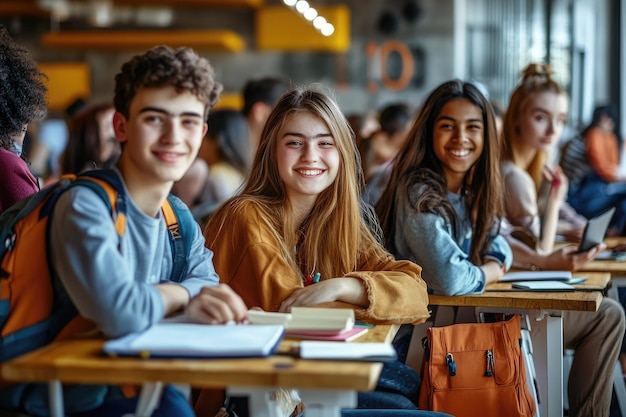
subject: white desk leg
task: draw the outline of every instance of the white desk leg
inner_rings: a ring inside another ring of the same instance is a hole
[[[277,402],[270,397],[275,390],[275,388],[264,388],[242,387],[229,387],[227,390],[227,395],[238,396],[247,396],[249,401],[248,408],[251,416],[256,417],[274,417],[282,415]]]
[[[155,382],[153,383],[144,383],[140,393],[136,410],[135,417],[150,417],[155,409],[157,408],[163,389],[163,382]]]
[[[61,382],[58,380],[51,380],[48,385],[48,389],[49,405],[51,417],[65,417],[64,408],[64,404],[62,386]]]
[[[307,389],[303,390],[298,390],[303,401],[306,405],[305,413],[306,417],[340,417],[342,408],[355,408],[357,405],[357,395],[356,391],[346,390],[330,390]]]
[[[301,389],[297,389],[302,400],[306,405],[306,409],[305,413],[307,417],[340,417],[342,408],[353,408],[357,406],[357,395],[356,391],[346,390]],[[227,388],[227,395],[240,396],[247,396],[249,399],[249,408],[251,416],[256,417],[274,417],[281,414],[278,404],[270,398],[275,388],[232,387]]]
[[[537,321],[532,321],[531,325],[533,328],[531,332],[533,340],[533,348],[535,363],[535,368],[538,380],[539,389],[540,413],[542,416],[555,417],[563,415],[563,345],[562,333],[563,329],[562,317],[556,315],[549,315],[546,313],[537,318]]]

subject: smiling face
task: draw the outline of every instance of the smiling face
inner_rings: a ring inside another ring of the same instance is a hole
[[[292,204],[311,209],[315,203],[318,195],[329,187],[337,177],[340,160],[339,152],[336,146],[335,141],[326,123],[321,119],[308,112],[299,112],[287,118],[278,135],[276,154],[279,175],[284,185],[286,193]]]
[[[538,150],[549,152],[558,141],[563,131],[567,118],[567,99],[565,95],[554,92],[548,91],[530,95],[527,102],[521,110],[518,119],[517,128],[519,132],[519,139],[526,145]]]
[[[435,121],[433,129],[433,141],[434,153],[441,163],[447,182],[448,191],[459,193],[465,175],[479,158],[482,153],[484,145],[484,135],[483,116],[480,108],[464,98],[458,98],[450,101],[444,105]]]
[[[177,92],[173,86],[159,88],[143,88],[138,91],[131,104],[128,118],[117,112],[114,117],[114,127],[118,140],[125,143],[119,165],[127,184],[137,184],[169,187],[183,176],[195,158],[207,128],[204,119],[205,104],[189,91]]]

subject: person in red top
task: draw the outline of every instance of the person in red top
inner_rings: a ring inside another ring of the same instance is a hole
[[[0,213],[18,201],[38,191],[39,187],[37,179],[32,175],[22,154],[22,149],[28,125],[32,121],[41,119],[45,116],[47,109],[45,97],[47,89],[44,83],[45,75],[39,71],[37,64],[32,58],[28,51],[14,42],[5,28],[0,27],[0,77],[1,81],[0,86]]]
[[[585,142],[586,154],[592,171],[588,174],[577,184],[571,186],[568,195],[568,202],[577,212],[588,218],[597,216],[612,207],[617,208],[610,227],[610,234],[615,235],[626,235],[626,173],[620,171],[621,144],[615,132],[615,118],[613,109],[608,106],[600,106],[595,109],[592,122],[581,134]]]

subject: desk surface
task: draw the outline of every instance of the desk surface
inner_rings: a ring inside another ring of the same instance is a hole
[[[584,265],[586,266],[577,272],[595,271],[599,271],[613,273],[626,273],[626,262],[622,261],[608,260],[593,260]]]
[[[266,358],[218,359],[158,359],[112,358],[102,354],[102,340],[84,339],[59,342],[8,362],[2,365],[2,376],[8,380],[38,382],[57,380],[70,383],[138,384],[148,382],[184,383],[199,387],[223,388],[230,386],[288,387],[297,388],[350,389],[361,391],[374,390],[383,363],[364,362],[324,361],[304,360],[288,356],[278,355]],[[394,325],[379,325],[358,339],[358,342],[373,341],[381,342],[393,337],[398,327]]]
[[[458,296],[429,295],[429,304],[436,305],[467,306],[474,307],[491,307],[534,310],[563,310],[596,311],[604,296],[598,288],[605,288],[610,280],[610,274],[606,272],[587,272],[583,274],[589,278],[584,284],[575,286],[584,290],[582,291],[549,292],[537,291],[511,291],[511,283],[495,283],[488,285],[485,292],[481,294]],[[594,288],[598,290],[589,290]]]

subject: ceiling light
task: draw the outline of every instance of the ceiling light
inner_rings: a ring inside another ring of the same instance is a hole
[[[318,13],[316,9],[312,7],[305,11],[305,12],[303,15],[306,20],[311,21],[317,17],[318,15]]]
[[[302,14],[307,10],[311,7],[310,6],[309,3],[305,0],[299,0],[296,4],[295,6],[296,10]]]
[[[326,19],[322,16],[317,16],[313,21],[313,25],[316,29],[321,30],[322,27],[327,23]]]
[[[327,36],[329,36],[333,34],[335,29],[333,25],[329,23],[326,23],[321,29],[321,31],[322,35]]]
[[[334,26],[330,23],[322,16],[319,13],[315,8],[310,5],[308,1],[304,0],[283,0],[283,3],[287,6],[295,10],[302,15],[302,17],[313,25],[313,27],[325,36],[331,36],[335,30]]]

